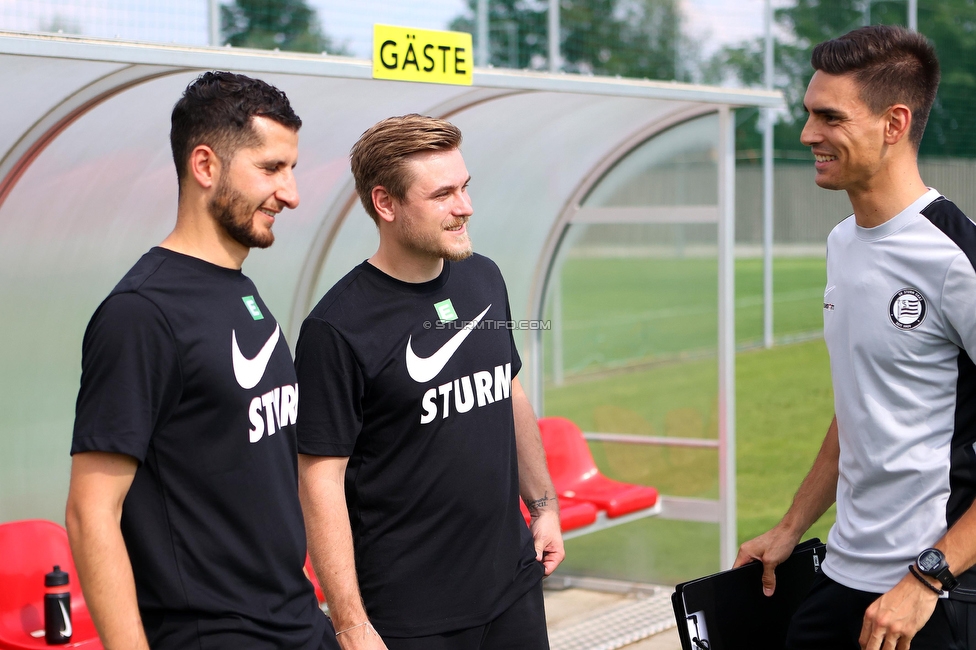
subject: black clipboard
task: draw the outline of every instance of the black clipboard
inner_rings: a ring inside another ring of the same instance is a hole
[[[757,562],[677,585],[671,597],[683,650],[735,650],[743,647],[752,650],[783,650],[790,619],[809,590],[820,569],[826,550],[825,546],[817,537],[802,543],[795,548],[791,556],[776,568],[776,589],[773,596],[767,598],[762,592],[762,564]]]

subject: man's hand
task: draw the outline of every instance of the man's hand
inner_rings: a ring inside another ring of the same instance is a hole
[[[530,529],[533,537],[537,560],[543,564],[546,576],[550,575],[562,561],[565,555],[559,519],[558,498],[549,474],[536,416],[518,378],[513,378],[511,393],[517,450],[520,494],[531,516]]]
[[[533,512],[530,528],[533,537],[536,554],[536,560],[543,564],[545,576],[549,575],[555,570],[565,557],[564,545],[562,539],[558,511],[550,510],[543,510]]]
[[[367,623],[366,625],[354,628],[340,634],[336,637],[342,650],[387,650],[387,646],[371,624]]]
[[[348,457],[329,457],[298,454],[299,495],[304,515],[309,554],[317,577],[326,597],[340,647],[344,650],[386,650],[386,646],[371,624],[361,625],[368,620],[359,589],[355,568],[354,549],[344,489],[344,480]]]
[[[763,573],[762,578],[763,592],[767,597],[773,595],[776,585],[775,568],[789,557],[799,540],[800,535],[793,532],[781,523],[769,531],[741,545],[734,563],[733,568],[741,566],[758,559],[763,563]]]
[[[793,503],[780,523],[769,531],[741,545],[733,567],[738,567],[757,559],[763,563],[762,585],[765,596],[772,596],[776,588],[775,568],[789,557],[802,536],[819,517],[823,515],[835,500],[839,469],[839,441],[837,421],[834,416],[817,457],[794,498]]]
[[[866,611],[859,640],[862,650],[908,650],[912,639],[931,617],[938,601],[938,595],[918,582],[914,576],[907,574],[896,586],[871,604]]]

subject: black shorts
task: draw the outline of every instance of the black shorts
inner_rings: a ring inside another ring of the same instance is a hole
[[[865,611],[881,594],[861,591],[838,584],[821,572],[815,580],[809,593],[791,620],[786,645],[787,650],[859,650],[858,639],[860,635]],[[976,604],[940,598],[932,617],[911,641],[911,650],[971,650],[976,648]]]
[[[532,588],[495,619],[484,625],[436,635],[409,638],[387,637],[383,639],[389,650],[549,650],[542,585],[541,580]]]

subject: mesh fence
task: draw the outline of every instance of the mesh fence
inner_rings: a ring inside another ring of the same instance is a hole
[[[207,0],[49,0],[14,0],[0,2],[0,29],[18,31],[73,34],[104,38],[196,45],[207,45],[209,37],[209,9]]]
[[[476,50],[486,54],[486,63],[495,67],[544,70],[557,69],[575,73],[759,87],[763,79],[763,0],[471,0],[429,0],[411,3],[381,0],[6,0],[0,3],[0,29],[66,33],[108,38],[194,45],[213,44],[371,57],[373,22],[428,28],[468,31],[474,35]],[[785,92],[789,106],[778,118],[775,148],[780,159],[804,151],[797,138],[803,122],[802,95],[811,74],[809,56],[812,45],[865,24],[907,24],[907,0],[774,0],[775,86]],[[917,27],[935,43],[943,66],[943,80],[921,150],[922,156],[976,158],[976,111],[971,104],[976,88],[976,0],[938,0],[917,3]],[[759,116],[754,112],[740,124],[737,140],[740,152],[760,150]],[[558,56],[550,61],[550,12],[555,5],[558,16]],[[487,43],[478,43],[481,33],[487,33]]]

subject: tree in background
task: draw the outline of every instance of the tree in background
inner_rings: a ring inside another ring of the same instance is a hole
[[[221,28],[225,43],[238,47],[319,53],[347,54],[344,46],[335,44],[323,30],[314,8],[309,7],[304,0],[235,0],[231,5],[221,5]]]
[[[56,13],[47,21],[42,20],[39,26],[39,31],[45,32],[71,34],[82,34],[82,29],[78,21],[69,17]]]
[[[488,0],[489,24],[489,63],[497,67],[542,69],[546,67],[547,45],[547,3],[543,0]],[[478,0],[468,0],[470,11],[468,15],[456,17],[449,25],[449,30],[471,32],[477,40],[476,20],[475,15]],[[474,44],[477,52],[478,42]]]
[[[973,0],[944,0],[931,6],[919,7],[919,30],[932,40],[938,53],[942,71],[942,79],[937,98],[920,150],[920,155],[931,155],[961,157],[976,157],[976,110],[973,106],[973,99],[976,95],[976,7]]]
[[[562,69],[571,72],[641,78],[690,80],[696,69],[686,60],[696,46],[681,34],[681,14],[678,0],[561,0],[560,8]],[[490,64],[500,67],[543,69],[548,67],[548,0],[489,0]],[[468,0],[469,13],[452,21],[450,29],[476,34],[476,0]]]
[[[921,155],[956,157],[976,157],[976,114],[971,99],[976,91],[976,7],[973,0],[941,0],[937,3],[920,3],[918,18],[919,30],[934,43],[942,66],[942,81],[920,150]],[[864,24],[867,17],[872,24],[905,24],[907,7],[904,1],[873,1],[867,6],[863,0],[795,0],[795,5],[775,10],[776,23],[791,35],[789,42],[777,41],[774,48],[776,68],[775,86],[783,91],[788,105],[788,113],[776,126],[774,148],[782,154],[805,149],[799,141],[799,136],[806,119],[802,106],[803,95],[813,71],[809,62],[813,47],[818,43],[843,34]],[[711,83],[734,80],[745,86],[761,86],[763,78],[763,40],[757,39],[720,50],[704,68],[704,79]],[[760,136],[756,128],[757,116],[752,116],[750,123],[744,124],[737,134],[738,149],[760,149]]]

